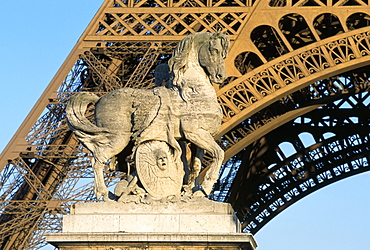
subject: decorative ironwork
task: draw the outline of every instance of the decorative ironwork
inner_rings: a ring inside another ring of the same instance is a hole
[[[336,97],[345,95],[349,93],[359,93],[370,90],[370,83],[367,73],[370,69],[369,67],[359,68],[359,69],[328,78],[314,83],[277,101],[269,106],[245,119],[236,126],[226,133],[222,135],[218,142],[221,147],[225,150],[225,154],[227,158],[232,156],[239,151],[254,141],[252,140],[246,141],[251,135],[256,134],[260,137],[269,132],[268,128],[270,125],[270,129],[274,129],[273,122],[287,120],[286,115],[293,111],[303,113],[307,112],[307,107],[314,105],[319,105],[322,103],[326,103]],[[293,118],[297,117],[300,114],[298,113]],[[261,132],[262,128],[264,132]]]
[[[258,157],[238,161],[239,172],[233,181],[227,178],[226,183],[234,182],[234,187],[220,189],[223,193],[218,195],[231,202],[238,212],[238,216],[243,223],[244,231],[255,233],[270,220],[284,209],[305,196],[323,187],[341,179],[369,170],[370,150],[370,135],[368,129],[369,122],[368,115],[370,96],[370,92],[363,92],[358,94],[348,95],[342,99],[336,100],[322,107],[304,115],[292,121],[265,135],[263,144],[266,148],[262,150],[263,146],[256,144],[249,146],[244,153],[253,150],[260,151]],[[291,151],[284,150],[285,143],[291,146]],[[235,187],[235,183],[239,183],[239,187]]]
[[[306,85],[310,83],[310,79],[305,81],[303,78],[310,78],[319,73],[321,77],[329,77],[333,67],[337,65],[361,58],[368,55],[370,49],[369,44],[369,31],[351,34],[350,32],[346,37],[339,39],[334,38],[323,45],[315,46],[316,44],[306,46],[307,50],[290,57],[282,61],[272,61],[258,68],[259,72],[254,71],[243,76],[230,83],[218,91],[219,101],[224,111],[231,110],[224,113],[224,122],[231,121],[228,126],[232,123],[232,119],[239,120],[238,115],[243,116],[248,112],[258,112],[258,104],[264,103],[260,100],[266,99],[273,94],[281,93],[281,97],[288,94],[284,89],[292,90],[292,88],[289,84],[293,83],[298,86],[298,80],[303,80]]]

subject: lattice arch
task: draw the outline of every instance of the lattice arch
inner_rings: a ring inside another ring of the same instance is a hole
[[[250,145],[231,160],[234,164],[226,170],[235,173],[229,178],[236,178],[232,182],[239,187],[231,186],[227,187],[227,183],[218,183],[222,188],[217,193],[218,197],[229,201],[239,210],[238,216],[243,222],[245,232],[256,232],[284,209],[305,196],[325,186],[347,177],[370,170],[370,136],[368,128],[368,110],[370,106],[370,95],[368,91],[356,93],[349,91],[353,94],[348,94],[328,103],[324,106],[300,116],[262,137],[255,143]],[[257,154],[249,154],[255,150]],[[291,138],[288,143],[285,138]]]

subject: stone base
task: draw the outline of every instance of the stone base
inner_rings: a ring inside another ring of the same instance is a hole
[[[195,202],[162,203],[158,202],[150,204],[120,203],[115,202],[113,203],[86,203],[76,204],[72,207],[71,214],[63,217],[63,232],[70,233],[75,233],[86,232],[91,233],[130,232],[173,233],[233,233],[240,232],[240,225],[236,216],[235,216],[230,204],[215,202],[205,199]]]
[[[72,206],[71,213],[63,218],[63,232],[58,234],[48,234],[46,240],[61,250],[126,250],[131,249],[136,250],[140,249],[163,250],[193,250],[216,249],[235,250],[240,249],[253,250],[257,247],[252,234],[240,233],[240,225],[232,209],[230,204],[210,201],[206,199],[202,199],[192,202],[161,203],[157,202],[150,204],[119,203],[115,202],[110,203],[90,203],[76,204]]]
[[[60,234],[47,234],[47,241],[61,250],[145,250],[203,250],[207,249],[211,250],[255,250],[257,246],[252,235],[250,234],[239,233],[229,234],[196,234],[192,233],[184,234],[172,234],[165,233],[161,234],[149,233],[103,233],[105,234],[97,233],[64,233]]]

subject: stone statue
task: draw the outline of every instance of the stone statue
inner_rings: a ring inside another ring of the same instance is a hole
[[[184,165],[181,159],[182,151],[178,141],[185,140],[197,146],[193,170],[187,186],[193,186],[194,176],[198,175],[204,150],[208,151],[213,156],[213,162],[206,171],[200,190],[195,190],[196,194],[208,195],[211,191],[214,183],[217,179],[219,170],[223,160],[224,152],[212,138],[219,130],[221,125],[222,111],[218,103],[215,90],[211,82],[221,84],[226,78],[224,58],[227,56],[230,42],[226,34],[205,32],[192,34],[180,41],[169,60],[170,78],[163,77],[157,87],[147,90],[124,88],[113,91],[100,98],[93,93],[81,92],[71,97],[66,108],[67,117],[70,127],[78,138],[93,154],[92,165],[95,177],[95,190],[98,200],[102,195],[105,201],[109,200],[109,192],[104,182],[103,175],[103,165],[118,154],[133,155],[136,170],[135,174],[127,173],[127,177],[118,184],[115,192],[117,196],[126,197],[131,194],[142,195],[146,193],[155,199],[160,199],[170,195],[180,195],[184,177]],[[91,123],[85,116],[85,112],[89,104],[95,104],[95,124]],[[164,81],[166,86],[161,86]]]
[[[135,164],[139,178],[146,191],[155,199],[176,195],[181,193],[183,183],[184,171],[183,166],[180,161],[175,162],[169,146],[167,143],[160,141],[148,141],[139,146],[136,151]]]

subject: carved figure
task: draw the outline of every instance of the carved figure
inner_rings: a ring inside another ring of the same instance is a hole
[[[95,190],[97,198],[104,196],[104,200],[108,201],[108,190],[104,183],[103,174],[104,164],[113,157],[126,150],[126,156],[133,152],[138,156],[146,143],[153,141],[162,142],[168,147],[167,160],[173,161],[178,175],[183,177],[183,172],[178,169],[181,163],[181,149],[178,140],[187,140],[198,147],[194,162],[199,166],[205,148],[213,157],[213,162],[207,170],[205,174],[204,180],[201,184],[205,194],[209,194],[216,179],[223,160],[224,152],[217,144],[212,137],[219,131],[221,125],[222,111],[217,101],[216,94],[211,82],[221,84],[226,78],[224,59],[227,55],[229,47],[229,39],[225,34],[195,33],[183,39],[175,49],[169,63],[170,68],[173,78],[170,90],[163,86],[148,90],[125,88],[115,90],[100,98],[93,93],[81,92],[71,97],[66,109],[67,117],[70,127],[79,139],[93,154],[92,166],[95,174]],[[90,122],[85,116],[85,111],[90,103],[95,104],[95,119],[96,125]],[[156,165],[158,169],[157,174],[161,174],[158,170],[166,172],[172,166],[163,164]],[[150,154],[156,155],[159,161],[164,161],[155,150]],[[180,177],[171,177],[175,184]],[[139,162],[138,170],[142,169],[144,165]],[[199,173],[192,173],[193,177]],[[154,169],[154,165],[149,166]]]
[[[136,150],[135,155],[136,170],[139,178],[146,191],[155,199],[159,199],[170,196],[176,195],[181,193],[183,181],[184,173],[183,167],[180,161],[175,162],[170,148],[166,142],[160,141],[149,141],[141,144]]]

